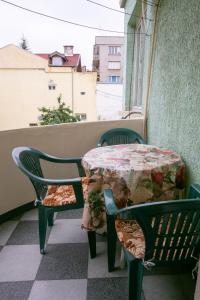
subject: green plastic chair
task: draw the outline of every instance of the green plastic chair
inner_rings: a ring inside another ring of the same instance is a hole
[[[54,212],[57,212],[70,209],[76,209],[84,207],[84,201],[81,178],[65,179],[50,179],[44,178],[40,162],[40,160],[44,160],[53,163],[63,163],[70,164],[72,163],[77,165],[78,171],[80,178],[85,176],[84,168],[83,170],[81,163],[81,158],[77,157],[69,158],[62,158],[51,156],[47,154],[31,148],[25,147],[16,147],[12,152],[12,156],[14,161],[19,168],[24,174],[28,176],[35,189],[36,195],[35,205],[39,206],[38,207],[39,215],[39,236],[40,250],[41,254],[45,254],[45,244],[47,224],[52,227],[53,221]],[[43,205],[42,201],[46,197],[49,185],[58,186],[73,186],[74,193],[77,201],[73,204],[68,204],[56,206],[51,206]]]
[[[116,245],[117,236],[115,228],[116,216],[123,220],[135,220],[142,230],[144,238],[144,257],[136,258],[127,248],[128,245],[122,242],[123,249],[128,266],[128,278],[129,300],[140,300],[141,298],[143,275],[145,265],[152,264],[165,266],[166,265],[182,265],[194,263],[195,258],[199,258],[200,250],[200,185],[192,185],[187,199],[183,200],[175,200],[149,203],[127,207],[128,208],[118,209],[113,198],[113,194],[111,189],[106,189],[104,193],[107,216],[107,221],[108,231],[107,235],[108,249],[108,269],[110,272],[114,270]],[[192,198],[199,198],[197,199],[190,199]]]
[[[136,143],[143,144],[145,143],[142,137],[136,132],[130,129],[126,128],[115,128],[105,132],[100,138],[97,144],[98,147],[112,145],[123,144],[127,144]]]

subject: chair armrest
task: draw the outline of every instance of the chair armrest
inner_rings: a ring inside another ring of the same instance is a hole
[[[195,198],[200,198],[200,185],[198,184],[193,184],[190,186],[188,198],[190,199]]]
[[[137,208],[141,206],[142,205],[135,205],[128,207],[120,208],[122,209],[117,208],[116,204],[114,200],[112,189],[104,189],[104,195],[105,205],[106,211],[108,215],[114,215],[126,213],[128,211],[133,210],[133,208]]]
[[[82,183],[81,178],[65,179],[50,179],[38,177],[37,176],[33,179],[36,181],[43,184],[50,185],[70,185],[74,186],[80,183],[81,185]]]
[[[49,185],[73,185],[73,186],[79,183],[83,184],[82,183],[81,178],[77,178],[63,179],[50,179],[38,177],[38,182],[39,182]]]
[[[82,177],[86,176],[85,173],[84,168],[83,168],[81,163],[82,159],[82,157],[58,157],[49,155],[45,153],[42,153],[42,159],[55,163],[75,163],[77,165],[79,176]]]
[[[47,154],[48,153],[41,153],[43,154],[42,157],[45,160],[57,163],[76,163],[80,162],[81,163],[82,158],[80,157],[58,157]]]

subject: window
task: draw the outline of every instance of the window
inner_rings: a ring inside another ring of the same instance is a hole
[[[109,61],[108,64],[108,69],[120,69],[120,61]]]
[[[76,113],[76,116],[80,118],[80,121],[86,121],[87,119],[87,115],[84,113]]]
[[[49,86],[49,90],[55,90],[57,88],[54,86]]]
[[[55,57],[52,57],[52,65],[55,66],[62,66],[63,65],[63,61],[61,57],[57,56],[53,56]]]
[[[49,90],[55,90],[56,89],[56,85],[53,80],[50,80],[48,86]]]
[[[37,126],[39,125],[36,123],[29,123],[29,125],[30,127]]]
[[[145,35],[140,33],[146,32],[145,31],[144,26],[144,20],[142,19],[136,28],[135,31],[134,51],[134,55],[133,76],[133,106],[142,106],[143,86],[144,68],[144,64],[145,44]]]
[[[109,76],[109,82],[112,83],[120,83],[120,76]]]
[[[119,46],[109,46],[109,53],[108,51],[109,55],[120,55],[121,53],[121,47]]]

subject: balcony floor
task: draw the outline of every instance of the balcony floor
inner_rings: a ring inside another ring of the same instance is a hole
[[[80,229],[82,210],[67,211],[56,214],[55,224],[48,234],[47,254],[43,256],[39,254],[37,220],[37,209],[34,209],[6,223],[0,225],[0,295],[1,300],[10,299],[60,300],[112,300],[116,299],[127,300],[127,274],[126,270],[120,270],[110,273],[107,272],[106,254],[106,242],[104,237],[98,237],[97,250],[98,254],[96,258],[92,260],[89,257],[89,252],[86,233]],[[170,275],[169,272],[157,270],[157,272],[149,273],[144,277],[142,299],[149,300],[192,300],[194,294],[195,282],[192,278],[191,272],[183,274]]]

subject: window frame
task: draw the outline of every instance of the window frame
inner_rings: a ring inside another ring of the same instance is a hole
[[[109,83],[120,83],[121,81],[121,79],[119,75],[109,75],[108,78]],[[113,79],[115,76],[116,80],[114,82]]]
[[[52,57],[52,66],[63,66],[63,61],[62,57],[61,57],[57,55],[56,55]],[[60,63],[55,63],[54,60],[58,60],[59,58]]]
[[[111,46],[112,45],[108,46],[108,55],[121,55],[121,46],[115,46],[113,45]]]
[[[49,80],[48,87],[49,90],[56,90],[56,84],[53,80]]]
[[[142,107],[143,100],[144,80],[144,75],[145,55],[145,34],[140,34],[145,31],[144,23],[144,19],[141,17],[135,28],[134,48],[133,52],[134,57],[133,70],[133,81],[132,88],[133,102],[132,106],[135,107]]]
[[[83,121],[87,121],[87,114],[85,113],[75,113],[76,116],[80,117],[80,121],[85,122]]]
[[[108,61],[108,69],[111,70],[120,70],[121,68],[121,62],[119,61]],[[117,65],[118,63],[118,67]],[[114,66],[115,65],[117,66]]]

